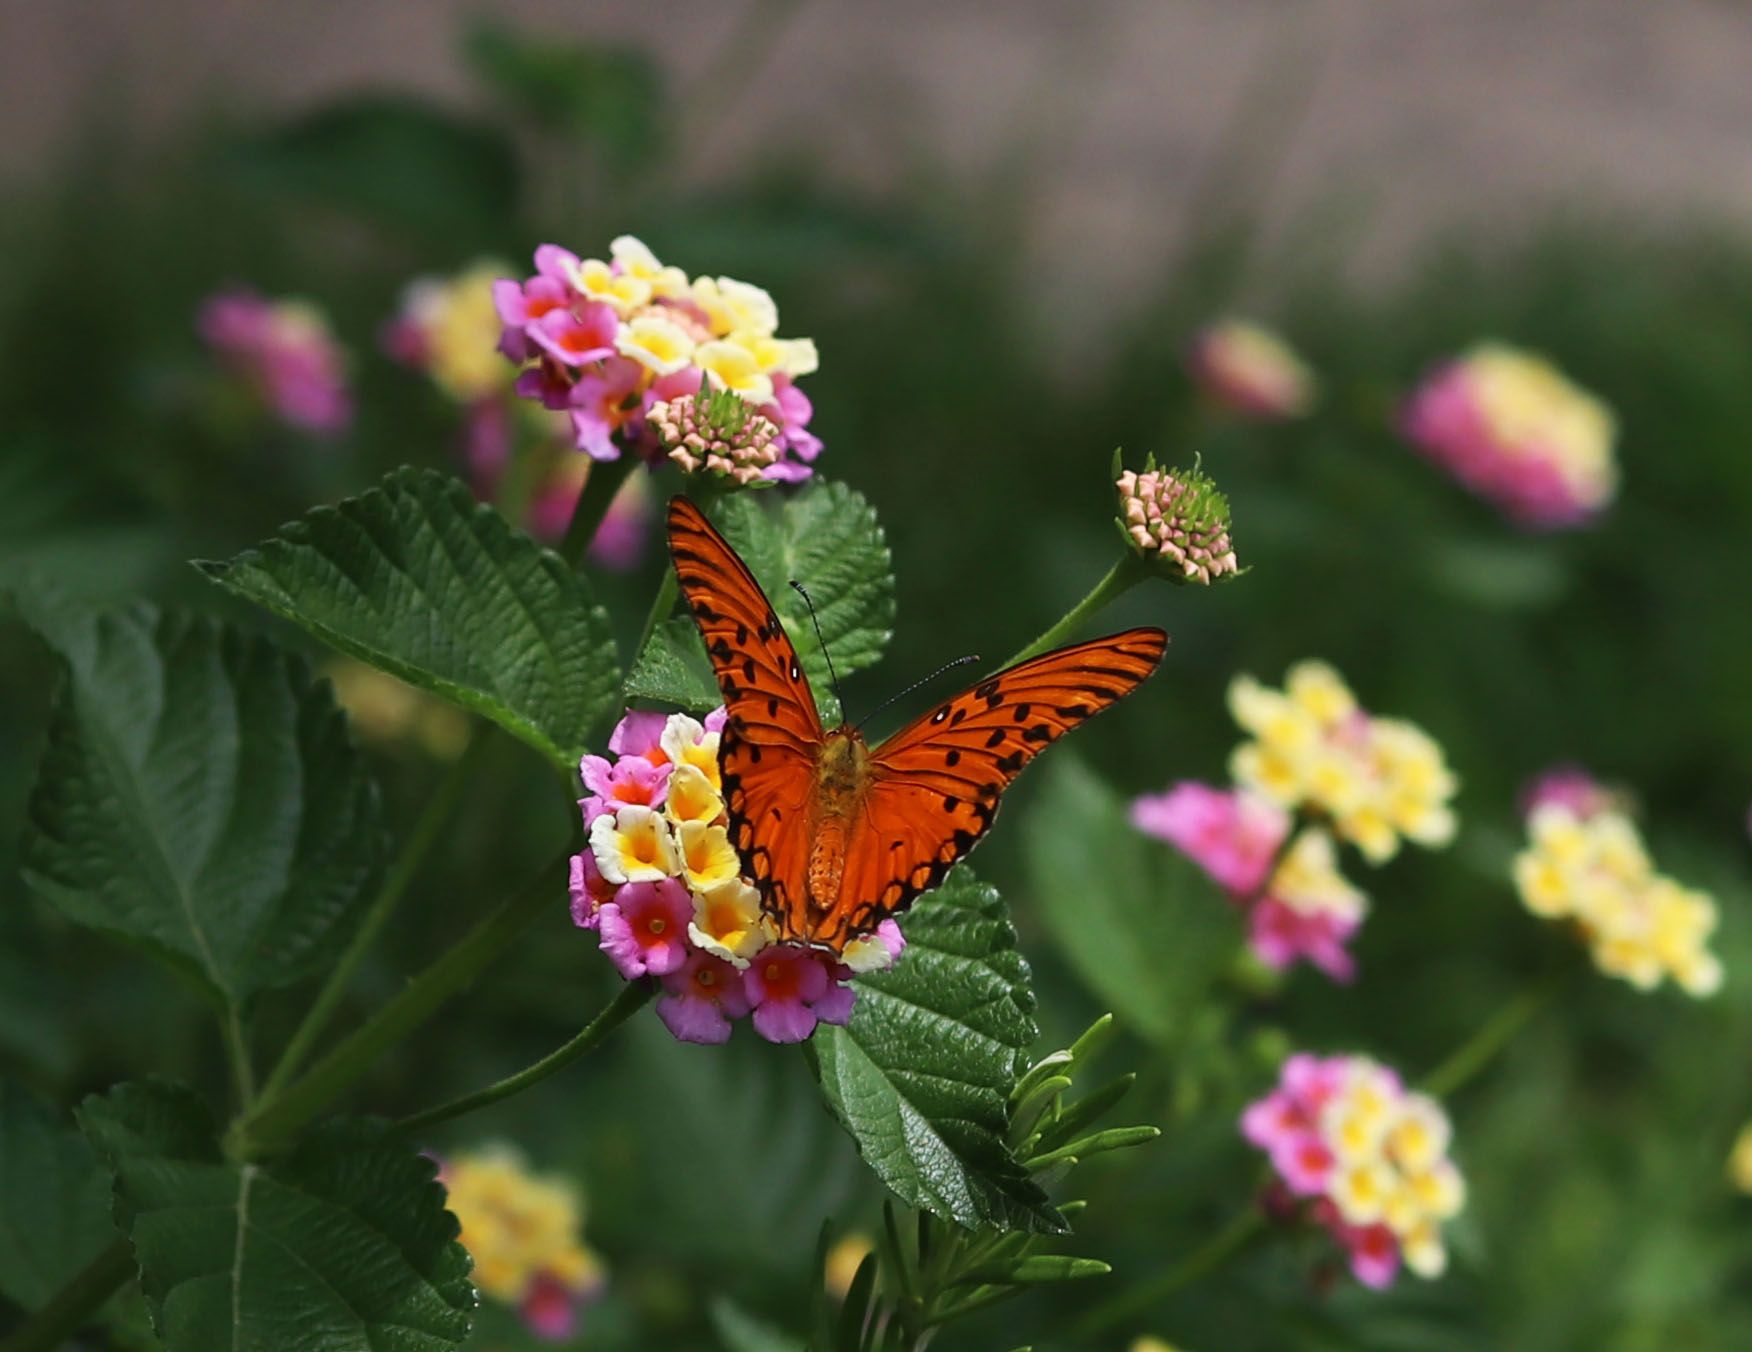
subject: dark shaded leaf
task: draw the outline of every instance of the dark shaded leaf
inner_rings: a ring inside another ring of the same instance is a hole
[[[381,486],[331,507],[316,508],[259,546],[228,561],[197,564],[214,581],[292,621],[341,651],[481,713],[568,770],[575,766],[591,730],[604,721],[616,704],[619,676],[609,620],[575,571],[475,498],[462,482],[438,473],[405,468],[388,475]]]

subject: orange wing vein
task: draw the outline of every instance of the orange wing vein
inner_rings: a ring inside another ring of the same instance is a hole
[[[720,739],[720,766],[731,839],[769,914],[790,915],[802,908],[811,844],[810,814],[816,766],[824,735],[810,686],[776,612],[746,565],[694,504],[679,496],[670,499],[667,516],[671,555],[681,590],[700,631],[726,706],[726,720]]]

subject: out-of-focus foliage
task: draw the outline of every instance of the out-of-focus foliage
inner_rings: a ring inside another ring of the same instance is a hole
[[[1703,1004],[1582,978],[1450,1107],[1471,1194],[1446,1278],[1375,1293],[1318,1280],[1319,1254],[1279,1245],[1244,1257],[1138,1322],[1186,1348],[1729,1349],[1752,1345],[1752,1213],[1726,1190],[1721,1164],[1752,1103],[1752,934],[1745,811],[1752,789],[1752,626],[1746,622],[1752,520],[1752,240],[1684,219],[1648,231],[1578,218],[1518,245],[1435,250],[1403,281],[1349,285],[1345,233],[1315,216],[1279,229],[1283,250],[1248,249],[1245,219],[1133,263],[1139,285],[1106,305],[1074,372],[1041,311],[1009,176],[983,185],[923,161],[903,192],[855,194],[806,158],[687,180],[634,143],[683,145],[725,107],[676,100],[641,58],[531,44],[528,36],[481,29],[471,55],[505,111],[491,117],[368,92],[276,122],[243,105],[142,143],[121,106],[95,114],[86,139],[0,206],[0,583],[36,569],[84,597],[192,604],[266,628],[180,561],[231,557],[312,508],[362,491],[394,466],[456,467],[456,414],[373,347],[406,279],[555,239],[589,250],[628,230],[688,269],[759,278],[824,354],[811,386],[828,471],[875,505],[893,552],[898,619],[886,661],[846,683],[858,709],[962,652],[1007,653],[1064,612],[1112,559],[1112,447],[1202,464],[1229,497],[1244,579],[1208,592],[1141,587],[1104,620],[1162,623],[1174,637],[1163,671],[1123,709],[1079,734],[1079,755],[1120,795],[1222,772],[1236,733],[1221,696],[1237,669],[1270,675],[1305,655],[1330,659],[1369,705],[1404,713],[1437,736],[1462,780],[1459,844],[1375,872],[1352,987],[1301,972],[1275,990],[1218,975],[1223,1000],[1166,1040],[1139,1014],[1120,1045],[1143,1072],[1126,1108],[1165,1139],[1085,1167],[1075,1252],[1111,1263],[1113,1275],[1031,1292],[956,1329],[970,1347],[1075,1347],[1063,1331],[1098,1293],[1159,1273],[1223,1226],[1257,1181],[1234,1120],[1285,1044],[1370,1052],[1416,1076],[1564,955],[1561,938],[1525,915],[1508,881],[1518,785],[1550,761],[1574,758],[1636,790],[1662,867],[1719,897],[1726,990]],[[720,1050],[677,1046],[648,1019],[574,1073],[439,1133],[438,1148],[499,1134],[583,1183],[610,1284],[575,1345],[585,1348],[752,1346],[762,1326],[799,1337],[821,1218],[879,1227],[880,1192],[826,1116],[801,1061],[745,1039]],[[1518,534],[1405,448],[1391,426],[1395,402],[1430,362],[1490,335],[1550,354],[1619,415],[1624,488],[1599,526],[1562,535]],[[224,1054],[184,988],[26,897],[13,829],[0,832],[0,1072],[65,1105],[150,1067],[218,1091]],[[556,903],[555,916],[372,1080],[373,1110],[410,1112],[535,1060],[603,1005],[615,980]],[[461,815],[361,972],[356,1020],[551,852],[562,827],[539,760],[507,740],[488,748]],[[198,300],[231,280],[318,301],[353,348],[360,420],[348,438],[321,447],[263,427],[212,375],[191,329]],[[1121,993],[1085,981],[1091,956],[1063,938],[1077,907],[1025,854],[1073,861],[1063,784],[1025,777],[976,862],[1009,900],[1034,977],[1045,1045],[1061,1045]],[[1197,324],[1240,301],[1273,315],[1322,377],[1323,400],[1307,423],[1254,428],[1206,415],[1179,368],[1180,346]],[[11,622],[0,646],[0,821],[17,824],[50,726],[55,661]],[[417,746],[368,747],[398,832],[406,832],[439,769]],[[641,575],[592,581],[627,648],[663,563],[654,555]],[[1125,970],[1180,976],[1179,936],[1139,925]],[[308,993],[262,995],[263,1036],[284,1040]],[[505,1312],[487,1310],[473,1347],[534,1347]],[[573,96],[572,60],[616,96]],[[1116,921],[1107,896],[1090,901],[1090,925]]]

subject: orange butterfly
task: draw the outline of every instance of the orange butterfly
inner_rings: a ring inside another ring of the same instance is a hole
[[[931,888],[988,830],[1004,790],[1041,749],[1136,688],[1158,665],[1168,638],[1160,628],[1138,628],[1053,651],[1003,670],[945,702],[872,749],[852,724],[824,730],[806,677],[774,609],[745,564],[696,506],[678,495],[667,505],[670,548],[680,586],[701,633],[728,711],[720,742],[721,775],[732,840],[781,938],[838,953]]]

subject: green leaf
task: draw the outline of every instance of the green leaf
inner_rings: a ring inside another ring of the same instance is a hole
[[[596,143],[615,169],[634,168],[657,155],[664,107],[660,71],[649,53],[639,48],[613,48],[566,40],[546,28],[530,38],[497,19],[481,19],[470,27],[463,50],[476,76],[512,108],[540,126]]]
[[[401,232],[470,249],[499,235],[513,212],[520,185],[516,151],[505,132],[491,124],[466,118],[428,101],[406,96],[365,95],[338,100],[240,144],[236,158],[241,178],[273,194],[323,203]]]
[[[776,510],[768,510],[762,494],[740,493],[716,505],[710,515],[755,575],[785,627],[827,721],[837,721],[827,663],[803,598],[788,584],[794,579],[807,586],[834,669],[843,677],[878,662],[890,638],[894,614],[894,591],[890,553],[873,508],[860,494],[842,484],[815,481]],[[720,702],[715,681],[704,683],[712,671],[695,627],[684,615],[661,626],[639,658],[627,687],[627,695],[707,709]]]
[[[55,1112],[13,1083],[0,1079],[0,1240],[0,1292],[25,1309],[38,1309],[116,1237],[108,1212],[109,1176],[82,1137]]]
[[[713,1326],[726,1352],[806,1352],[803,1341],[755,1318],[726,1297],[720,1297],[711,1304],[710,1312]]]
[[[8,443],[0,456],[0,586],[37,577],[52,578],[58,588],[83,596],[122,597],[137,591],[149,571],[172,557],[167,530],[151,522],[143,508],[127,495],[103,484],[88,464],[61,446],[29,441]]]
[[[1057,944],[1090,990],[1147,1036],[1164,1044],[1175,1042],[1186,1030],[1191,1016],[1235,952],[1240,933],[1235,911],[1198,867],[1167,846],[1140,833],[1129,822],[1124,800],[1073,756],[1061,754],[1051,760],[1023,831],[1036,903]]]
[[[1104,1275],[1111,1272],[1111,1266],[1103,1261],[1072,1256],[1040,1253],[1035,1253],[979,1264],[956,1275],[956,1285],[1013,1285],[1054,1283]]]
[[[440,1352],[463,1343],[475,1299],[468,1276],[470,1260],[460,1244],[431,1160],[357,1122],[330,1124],[273,1165],[240,1164],[223,1158],[208,1110],[190,1090],[161,1081],[120,1085],[82,1105],[80,1123],[115,1173],[114,1216],[134,1245],[155,1327],[169,1352]]]
[[[813,1064],[829,1107],[852,1135],[866,1163],[905,1203],[965,1226],[1058,1233],[1065,1223],[1005,1147],[1011,1090],[1023,1065],[1023,1053],[1036,1037],[1028,967],[1015,946],[1015,934],[998,893],[959,867],[938,890],[921,899],[905,920],[908,948],[893,969],[859,978],[857,1003],[846,1028],[821,1027],[810,1044]]]
[[[102,615],[35,599],[25,601],[26,617],[67,662],[71,676],[57,702],[31,806],[23,859],[33,888],[75,921],[138,943],[193,975],[235,1013],[259,990],[288,984],[325,967],[347,939],[375,877],[384,842],[379,799],[327,684],[314,681],[305,663],[269,642],[202,619],[158,614],[144,605]]]
[[[613,711],[620,679],[608,618],[574,570],[474,498],[464,483],[438,473],[402,468],[361,496],[311,511],[256,548],[225,562],[196,565],[220,584],[301,626],[336,648],[490,718],[568,771],[575,766],[591,731]]]
[[[640,653],[626,684],[626,697],[660,701],[696,713],[707,712],[723,702],[717,683],[694,621],[686,616],[675,616],[660,624]]]

